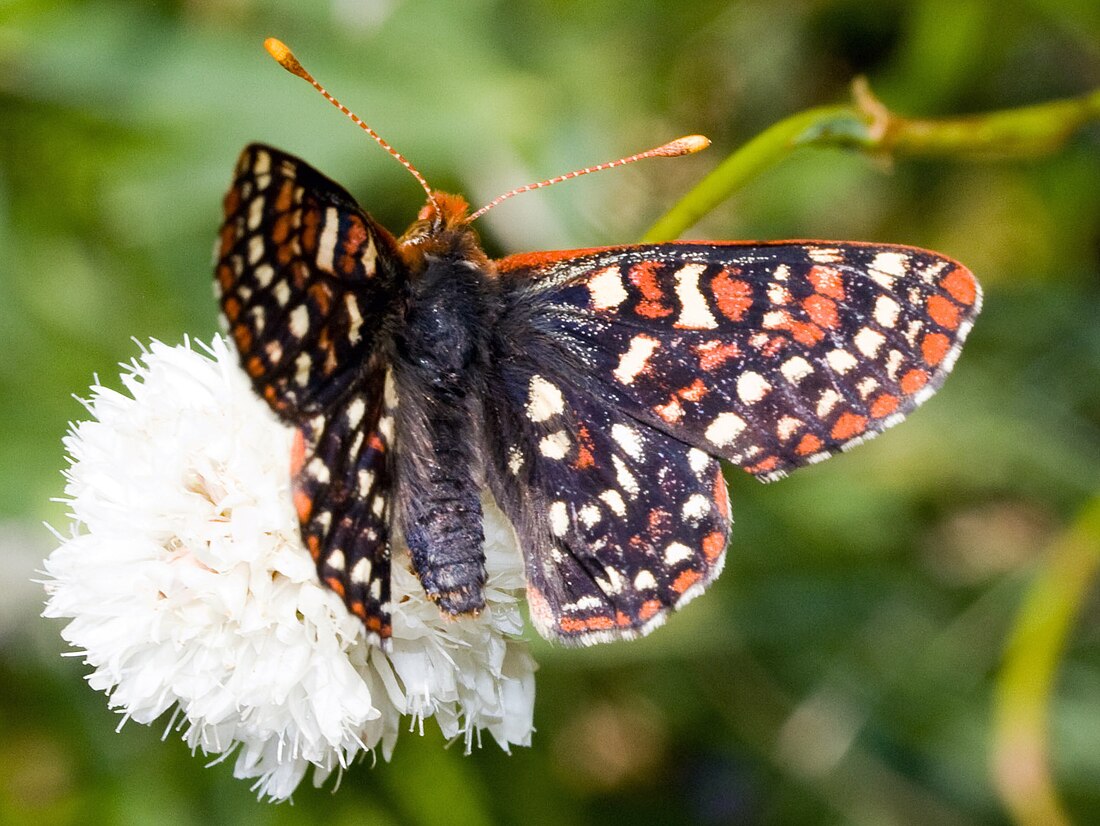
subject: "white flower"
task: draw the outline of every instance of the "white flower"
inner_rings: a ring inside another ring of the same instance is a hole
[[[301,543],[289,489],[290,433],[253,394],[224,340],[216,338],[207,353],[155,343],[121,377],[129,396],[96,385],[86,405],[93,419],[74,426],[64,442],[71,457],[66,489],[72,521],[68,535],[46,561],[47,616],[72,619],[61,634],[95,670],[88,679],[124,717],[148,724],[174,707],[173,722],[192,748],[227,757],[237,749],[234,774],[253,779],[260,794],[272,799],[288,798],[312,764],[315,785],[364,751],[378,747],[389,758],[404,714],[422,728],[424,718],[434,717],[447,738],[463,737],[468,750],[486,729],[503,748],[530,743],[535,665],[523,641],[518,599],[525,583],[512,529],[495,508],[486,508],[487,607],[476,619],[444,620],[424,593],[401,550],[394,561],[393,653],[387,655],[364,642],[364,628],[335,594],[319,585],[313,562]]]

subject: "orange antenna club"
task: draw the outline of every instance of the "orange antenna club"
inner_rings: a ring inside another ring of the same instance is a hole
[[[677,157],[698,152],[710,146],[710,140],[703,135],[687,135],[646,151],[612,161],[581,169],[517,188],[501,195],[476,211],[470,218],[471,222],[502,202],[519,194],[548,186],[595,172],[621,166],[652,157]]]
[[[416,179],[426,193],[430,202],[438,208],[438,204],[431,189],[422,174],[404,157],[358,116],[341,103],[316,81],[313,77],[301,64],[286,45],[276,38],[270,37],[264,41],[265,49],[284,69],[308,82],[326,99],[362,129],[389,154],[404,166]]]

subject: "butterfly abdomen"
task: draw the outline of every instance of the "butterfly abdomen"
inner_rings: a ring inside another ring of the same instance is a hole
[[[400,489],[398,511],[412,563],[427,594],[451,615],[475,612],[485,605],[482,590],[485,580],[482,517],[478,479],[482,477],[479,409],[484,382],[487,344],[494,311],[494,292],[488,275],[461,257],[426,258],[426,269],[409,280],[394,338],[394,375],[402,401],[398,414],[397,476]]]

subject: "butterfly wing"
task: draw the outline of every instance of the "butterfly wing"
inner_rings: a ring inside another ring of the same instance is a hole
[[[710,456],[639,421],[576,386],[561,363],[539,359],[536,351],[518,350],[497,364],[499,389],[488,409],[489,431],[501,437],[488,479],[494,496],[516,527],[525,551],[531,619],[544,637],[580,644],[641,635],[662,622],[670,609],[696,596],[721,571],[729,528],[728,498],[719,463]]]
[[[515,523],[528,550],[529,595],[536,624],[545,636],[584,643],[643,634],[714,578],[721,567],[729,523],[725,488],[714,456],[725,458],[766,480],[845,449],[899,421],[942,383],[980,306],[980,291],[970,272],[939,255],[905,247],[850,244],[670,244],[519,256],[498,262],[505,300],[497,337],[497,380],[507,392],[494,401],[490,421],[504,444],[495,458],[495,494]]]
[[[243,150],[227,197],[214,278],[224,318],[255,390],[281,419],[298,426],[292,458],[292,483],[302,538],[317,564],[319,576],[363,620],[371,639],[385,645],[391,633],[389,531],[394,398],[385,394],[386,371],[376,347],[377,332],[394,296],[397,277],[403,271],[391,236],[360,209],[348,193],[302,161],[270,147],[254,144]]]
[[[707,452],[728,459],[766,481],[847,448],[900,421],[938,388],[950,370],[980,307],[980,290],[970,271],[941,255],[908,247],[845,243],[779,243],[759,244],[682,243],[607,249],[542,257],[522,256],[500,262],[501,274],[511,283],[522,320],[558,357],[582,366],[576,377],[590,392],[610,398],[633,416]]]
[[[357,382],[373,348],[378,328],[394,294],[394,281],[401,267],[391,235],[364,213],[346,191],[299,159],[267,146],[250,145],[243,151],[224,203],[224,217],[216,256],[215,281],[224,320],[239,350],[241,361],[256,390],[282,419],[294,422],[328,408]]]

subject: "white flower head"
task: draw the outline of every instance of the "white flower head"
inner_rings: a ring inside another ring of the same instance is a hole
[[[95,385],[86,404],[93,419],[74,425],[64,442],[70,455],[66,491],[73,523],[45,563],[47,600],[44,616],[71,619],[61,634],[94,669],[88,680],[127,718],[147,724],[174,708],[172,719],[191,748],[227,757],[236,751],[235,776],[254,779],[261,797],[288,798],[312,765],[315,785],[363,752],[378,747],[389,758],[405,714],[422,730],[424,718],[434,717],[447,739],[463,737],[468,750],[484,729],[503,747],[530,744],[536,667],[523,641],[518,599],[525,585],[512,527],[494,507],[486,507],[486,607],[477,618],[443,619],[410,570],[404,550],[396,549],[393,570],[393,638],[389,655],[366,643],[363,625],[318,579],[313,561],[302,545],[289,490],[292,431],[279,423],[252,391],[224,339],[216,338],[206,352],[154,343],[121,377],[129,396]]]

